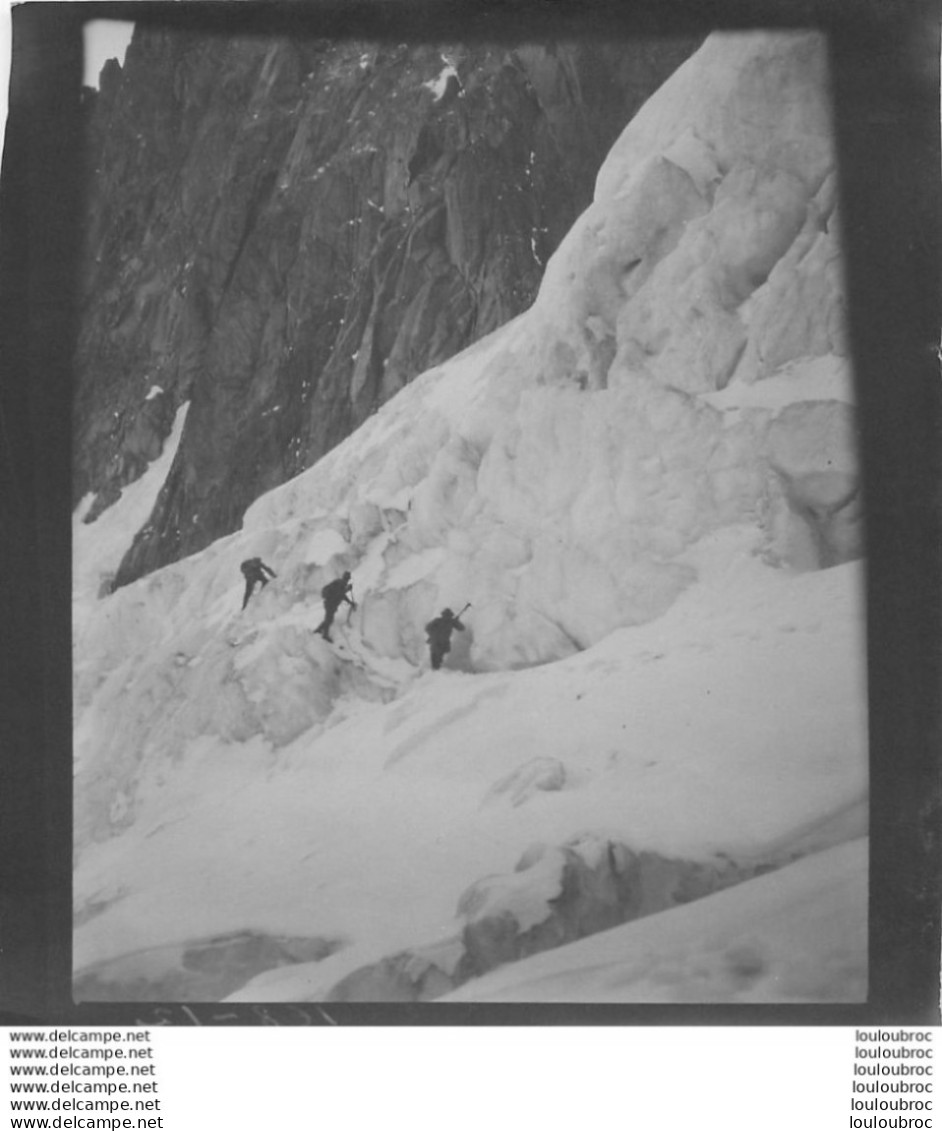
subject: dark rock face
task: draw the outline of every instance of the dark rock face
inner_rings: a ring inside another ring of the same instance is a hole
[[[180,405],[190,403],[180,448],[154,512],[121,565],[117,585],[191,553],[236,528],[253,499],[311,465],[414,376],[451,356],[529,306],[547,258],[591,198],[596,171],[612,142],[642,102],[697,45],[693,42],[454,48],[212,36],[138,29],[123,69],[107,66],[99,93],[88,97],[87,227],[81,279],[82,314],[77,369],[74,500],[95,492],[91,521],[158,455]]]

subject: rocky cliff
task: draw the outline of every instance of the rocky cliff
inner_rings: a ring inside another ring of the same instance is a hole
[[[177,456],[148,522],[140,529],[116,576],[118,586],[201,548],[237,527],[252,500],[314,463],[411,379],[523,311],[535,297],[546,260],[592,195],[596,173],[607,150],[641,103],[694,48],[694,42],[646,42],[629,49],[598,44],[467,48],[227,37],[138,29],[122,69],[113,61],[102,71],[100,92],[87,92],[86,236],[81,278],[82,310],[77,372],[74,502],[95,495],[84,521],[93,522],[160,453],[181,404],[190,405]]]

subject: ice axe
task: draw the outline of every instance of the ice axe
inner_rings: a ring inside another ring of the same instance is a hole
[[[465,611],[471,607],[471,602],[469,602],[456,614],[454,619],[459,619],[463,615]]]

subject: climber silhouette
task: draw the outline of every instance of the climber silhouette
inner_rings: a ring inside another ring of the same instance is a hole
[[[260,558],[256,557],[242,562],[240,567],[246,581],[246,586],[242,609],[244,610],[257,584],[263,587],[268,584],[267,573],[272,579],[277,576]]]
[[[341,577],[329,583],[322,588],[321,594],[324,602],[325,616],[321,623],[314,631],[322,635],[326,641],[331,642],[330,629],[335,615],[342,602],[346,601],[352,609],[356,609],[356,603],[349,595],[352,588],[351,574],[347,570]]]
[[[428,623],[425,628],[430,649],[431,666],[433,670],[439,670],[445,656],[450,650],[450,639],[453,630],[464,631],[465,626],[450,608],[445,608],[439,616]]]

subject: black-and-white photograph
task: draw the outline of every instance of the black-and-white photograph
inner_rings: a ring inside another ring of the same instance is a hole
[[[87,25],[73,447],[74,998],[76,1002],[863,1003],[868,995],[868,741],[864,491],[847,306],[842,210],[827,38],[818,28],[737,29],[657,36],[406,42],[96,21]]]

